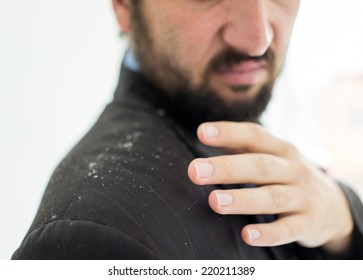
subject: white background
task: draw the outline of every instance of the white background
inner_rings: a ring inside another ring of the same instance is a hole
[[[69,150],[90,127],[112,97],[117,82],[119,68],[126,43],[119,38],[117,26],[112,13],[111,0],[0,0],[0,191],[0,259],[8,259],[20,243],[31,223],[50,175],[57,164]],[[266,124],[277,134],[295,143],[312,160],[322,165],[334,168],[334,153],[340,149],[349,149],[349,140],[340,142],[331,148],[325,141],[329,136],[329,131],[325,130],[327,117],[323,106],[330,97],[327,90],[336,76],[347,75],[354,77],[363,74],[363,19],[363,0],[326,0],[312,1],[302,0],[302,7],[297,23],[285,71],[276,91],[276,95],[265,117]],[[354,130],[363,129],[363,123],[355,122]],[[341,176],[352,177],[352,174],[342,172]],[[353,153],[361,153],[361,149]]]

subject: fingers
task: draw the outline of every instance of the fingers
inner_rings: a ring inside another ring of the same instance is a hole
[[[203,143],[210,146],[221,147],[233,149],[239,149],[246,152],[261,153],[265,153],[280,156],[286,156],[295,155],[297,152],[296,148],[291,144],[283,140],[277,138],[268,132],[262,127],[259,125],[252,123],[222,122],[215,122],[211,123],[205,123],[199,126],[197,133],[199,140]]]
[[[261,247],[270,246],[277,246],[294,242],[301,240],[309,226],[307,218],[303,215],[294,215],[280,218],[274,222],[266,224],[258,224],[248,225],[242,229],[242,239],[248,244],[252,246],[257,246]]]
[[[264,186],[259,188],[245,189],[217,190],[212,192],[209,197],[209,205],[215,212],[225,215],[234,215],[238,214],[245,215],[276,214],[280,215],[279,219],[271,223],[265,224],[255,224],[244,227],[241,234],[244,241],[253,246],[276,246],[302,240],[306,242],[310,224],[312,215],[307,215],[312,211],[306,211],[312,203],[308,203],[305,193],[308,188],[302,188],[300,183],[305,181],[306,168],[297,149],[291,144],[272,135],[259,125],[253,123],[219,122],[209,122],[201,125],[197,131],[198,138],[205,145],[226,149],[239,154],[216,157],[205,159],[196,159],[189,164],[188,173],[189,177],[195,184],[202,185],[225,184],[240,184],[251,183]]]
[[[297,210],[302,208],[302,201],[297,189],[290,186],[274,185],[262,187],[242,189],[220,190],[213,191],[209,196],[209,206],[217,213],[225,215],[228,214],[246,214],[250,215],[263,214],[278,214],[292,212],[296,212]]]
[[[295,179],[296,177],[295,170],[295,166],[284,159],[272,155],[264,154],[243,154],[241,155],[234,155],[214,157],[207,159],[196,159],[191,162],[188,169],[188,173],[190,178],[194,183],[199,185],[216,184],[241,184],[245,183],[264,184],[286,184]]]

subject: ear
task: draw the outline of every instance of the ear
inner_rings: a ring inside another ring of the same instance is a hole
[[[129,0],[112,0],[112,3],[116,18],[121,29],[123,33],[129,33],[131,29],[131,28],[130,5]]]

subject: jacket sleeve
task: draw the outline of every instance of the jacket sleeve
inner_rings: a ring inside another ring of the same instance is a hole
[[[60,220],[45,225],[31,232],[26,236],[18,250],[13,254],[12,259],[24,260],[28,259],[49,260],[101,259],[155,259],[156,257],[151,249],[128,234],[108,226],[103,225],[92,222],[84,221]]]
[[[338,182],[346,196],[348,201],[354,222],[354,226],[351,249],[350,251],[351,253],[350,259],[358,259],[363,260],[363,206],[362,201],[359,197],[353,190],[343,183]]]

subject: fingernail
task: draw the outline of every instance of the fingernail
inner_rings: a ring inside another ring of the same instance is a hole
[[[248,235],[250,241],[254,241],[261,237],[261,232],[259,230],[255,229],[252,229],[247,231]]]
[[[231,205],[233,202],[233,196],[229,193],[216,193],[216,195],[218,203],[219,206],[222,207]]]
[[[218,136],[219,136],[219,130],[216,126],[208,124],[209,125],[203,125],[202,128],[203,133],[206,138],[214,138]]]
[[[213,166],[210,163],[206,162],[197,161],[196,163],[195,161],[195,166],[198,178],[206,178],[211,176],[214,170]]]

